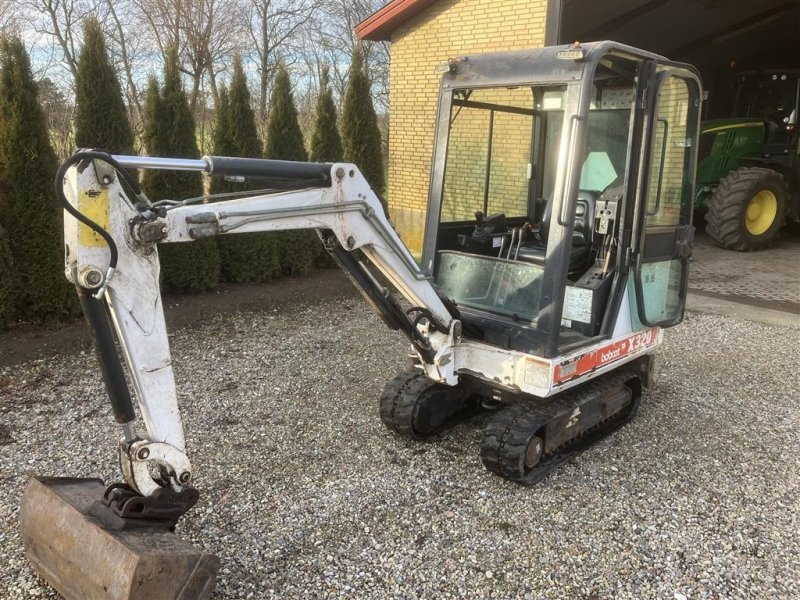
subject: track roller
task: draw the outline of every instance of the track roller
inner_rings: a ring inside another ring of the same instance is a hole
[[[436,434],[463,417],[469,408],[473,406],[463,388],[459,387],[452,388],[432,381],[424,376],[421,371],[415,369],[402,372],[387,383],[380,397],[379,407],[381,420],[389,429],[407,437],[418,439],[424,439]]]
[[[533,485],[563,463],[617,430],[635,416],[641,397],[641,382],[638,374],[624,372],[609,375],[553,398],[541,402],[529,401],[508,406],[498,411],[486,426],[481,446],[481,458],[487,469],[496,474],[524,485]]]

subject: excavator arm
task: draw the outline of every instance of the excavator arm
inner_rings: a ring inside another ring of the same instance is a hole
[[[159,284],[158,243],[190,242],[218,235],[315,228],[327,250],[390,327],[404,331],[413,344],[428,378],[452,386],[458,383],[451,354],[460,336],[460,322],[393,230],[377,197],[354,164],[321,164],[205,156],[200,160],[113,156],[94,151],[78,152],[62,166],[56,181],[57,192],[70,216],[65,218],[66,276],[76,285],[86,317],[90,325],[116,420],[122,425],[124,436],[119,445],[120,464],[127,484],[142,497],[166,497],[179,506],[196,500],[185,444]],[[204,198],[149,201],[129,173],[138,168],[200,171],[208,174],[306,186],[301,189],[249,195],[208,204]],[[132,399],[121,362],[125,363],[146,431],[136,431]]]

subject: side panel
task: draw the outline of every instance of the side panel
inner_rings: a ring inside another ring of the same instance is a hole
[[[453,352],[456,372],[486,381],[494,387],[544,398],[578,385],[653,351],[663,340],[663,331],[656,326],[639,331],[625,334],[552,360],[535,357],[524,353],[494,347],[479,343],[465,342],[456,345]]]
[[[623,337],[602,345],[595,349],[584,351],[570,356],[559,362],[554,368],[553,383],[555,388],[570,387],[563,385],[569,382],[582,382],[587,375],[593,375],[614,368],[645,353],[649,353],[663,341],[663,331],[657,327],[652,327]]]

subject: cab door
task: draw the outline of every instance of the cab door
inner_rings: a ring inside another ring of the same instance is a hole
[[[639,319],[643,325],[668,327],[679,323],[683,317],[688,286],[688,269],[694,233],[692,222],[696,157],[700,111],[700,82],[694,72],[682,67],[660,64],[655,75],[654,96],[650,100],[652,108],[642,160],[642,172],[633,248],[635,261],[634,284]]]

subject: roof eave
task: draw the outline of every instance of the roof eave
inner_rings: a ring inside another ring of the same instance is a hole
[[[400,25],[432,4],[436,0],[393,0],[355,26],[355,33],[360,40],[380,41],[390,41],[392,32]]]

